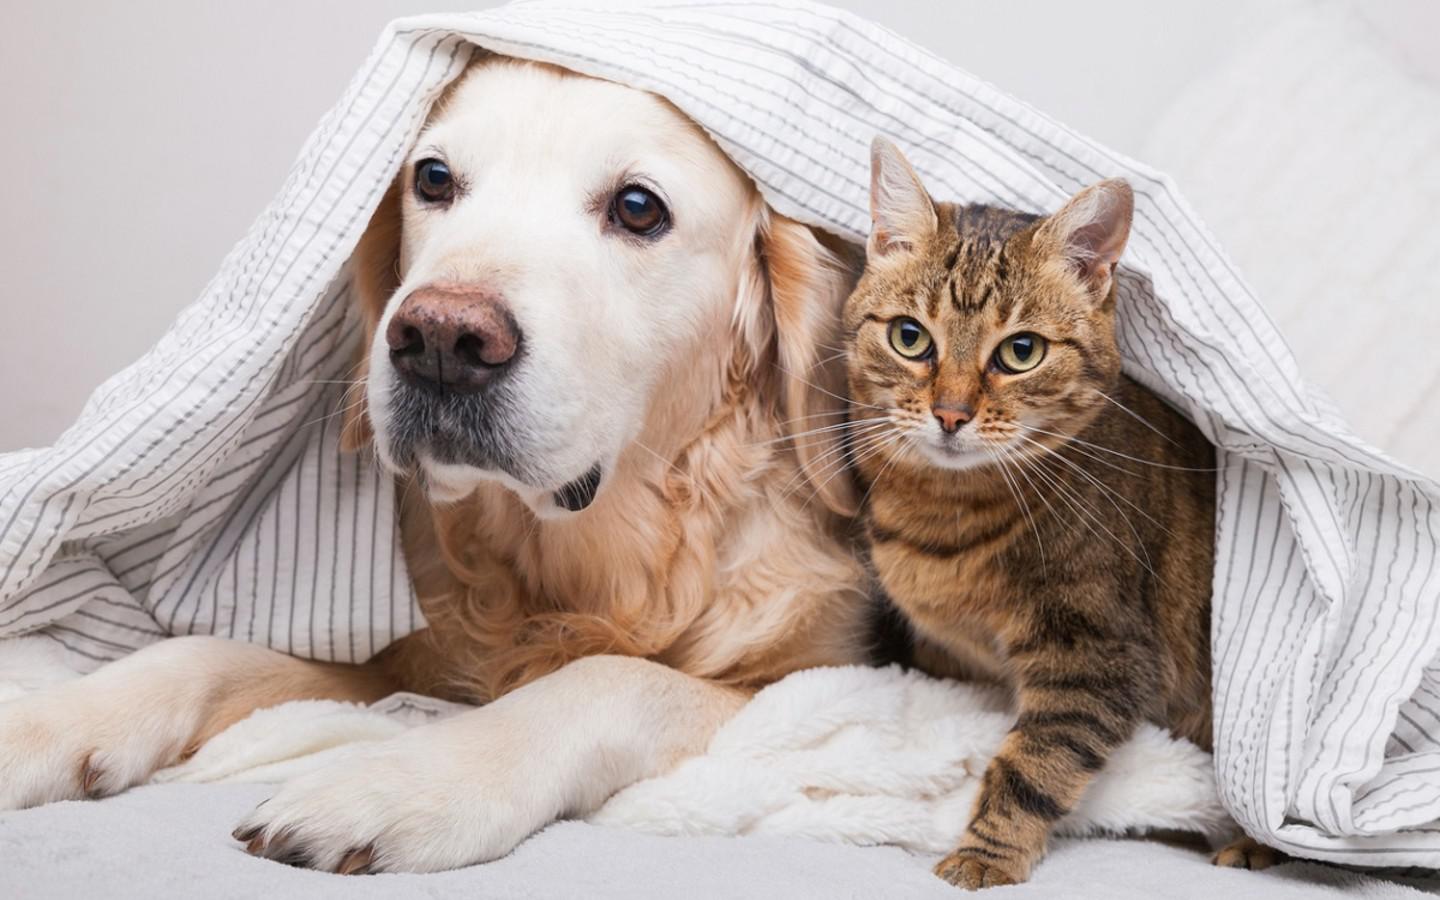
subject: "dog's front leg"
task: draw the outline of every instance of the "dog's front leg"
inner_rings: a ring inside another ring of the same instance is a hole
[[[106,796],[147,780],[156,770],[183,760],[211,737],[258,709],[297,699],[330,699],[371,703],[396,689],[376,667],[338,665],[300,660],[260,646],[213,637],[191,636],[163,640],[86,676],[0,704],[0,811],[58,801]]]
[[[234,832],[252,854],[329,871],[436,871],[495,859],[556,818],[587,815],[622,787],[667,770],[702,750],[715,730],[745,702],[744,694],[646,660],[611,655],[581,659],[484,707],[374,745],[358,747],[335,765],[292,781],[254,811]]]

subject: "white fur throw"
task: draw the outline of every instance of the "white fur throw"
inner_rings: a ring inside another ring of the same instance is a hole
[[[1000,692],[892,669],[847,667],[801,671],[767,688],[716,734],[705,754],[685,762],[669,774],[635,784],[611,798],[589,821],[661,834],[782,834],[856,844],[892,844],[927,853],[951,850],[964,830],[984,769],[1013,721]],[[301,701],[257,712],[207,743],[190,761],[156,775],[156,781],[279,781],[329,764],[352,743],[390,738],[409,726],[465,708],[413,695],[396,695],[370,708],[329,701]],[[1231,826],[1216,794],[1210,755],[1147,724],[1115,754],[1077,808],[1058,827],[1065,834],[1117,833],[1153,829],[1182,830],[1217,836]]]

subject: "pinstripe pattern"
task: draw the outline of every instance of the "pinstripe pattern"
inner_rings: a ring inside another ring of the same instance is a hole
[[[354,341],[357,324],[346,319],[344,261],[434,96],[468,59],[467,40],[502,53],[540,59],[661,93],[705,127],[782,212],[858,242],[867,227],[868,142],[877,131],[895,137],[939,196],[1043,211],[1101,177],[1124,175],[1136,189],[1135,224],[1120,285],[1120,339],[1128,373],[1186,410],[1220,450],[1214,637],[1217,776],[1225,803],[1255,836],[1298,855],[1367,864],[1440,866],[1440,568],[1436,564],[1440,490],[1361,443],[1306,385],[1274,324],[1169,180],[1074,133],[905,40],[847,14],[801,2],[561,2],[518,3],[499,11],[409,19],[390,27],[339,103],[308,141],[282,190],[204,293],[149,355],[98,389],[77,425],[52,448],[0,457],[0,635],[42,629],[89,667],[169,633],[221,633],[324,659],[359,660],[419,623],[403,564],[394,550],[394,496],[367,459],[340,457],[334,411]]]

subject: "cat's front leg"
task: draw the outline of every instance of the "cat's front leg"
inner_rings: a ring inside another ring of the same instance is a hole
[[[1036,658],[1018,660],[1022,674],[1018,692],[1018,719],[988,767],[972,818],[958,848],[937,865],[935,874],[955,885],[971,889],[1024,882],[1044,853],[1052,825],[1072,809],[1096,773],[1103,767],[1112,750],[1131,736],[1143,713],[1142,687],[1149,668],[1143,648],[1128,642],[1103,642],[1087,653],[1057,652],[1053,647],[1036,651]]]

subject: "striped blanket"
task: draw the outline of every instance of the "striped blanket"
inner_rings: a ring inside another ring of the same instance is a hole
[[[662,94],[698,122],[755,181],[778,211],[856,242],[868,228],[866,149],[879,132],[901,143],[937,195],[1042,211],[1099,178],[1124,175],[1136,189],[1135,223],[1120,283],[1120,337],[1128,372],[1188,412],[1219,450],[1214,642],[1217,782],[1225,805],[1253,835],[1296,855],[1360,864],[1440,866],[1440,567],[1436,563],[1440,489],[1356,439],[1323,397],[1307,387],[1274,324],[1169,179],[1082,137],[900,37],[846,13],[797,0],[556,1],[516,3],[498,10],[407,19],[391,25],[336,107],[318,124],[277,196],[204,292],[149,354],[98,388],[75,425],[52,447],[0,456],[0,636],[37,632],[63,645],[74,663],[89,668],[172,633],[218,633],[325,660],[360,660],[421,623],[396,544],[392,485],[367,457],[341,455],[335,416],[360,332],[350,311],[348,257],[432,102],[479,48],[553,63]]]

